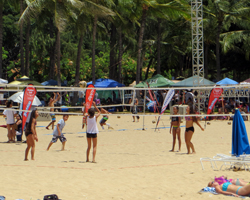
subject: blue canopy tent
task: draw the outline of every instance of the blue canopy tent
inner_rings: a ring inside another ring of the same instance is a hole
[[[216,83],[216,85],[235,85],[239,83],[229,78],[225,78],[221,80]]]
[[[244,121],[241,115],[239,110],[236,110],[234,116],[233,120],[232,135],[232,155],[234,155],[238,156],[244,154],[250,154],[250,148],[247,133]]]
[[[50,79],[50,80],[40,83],[45,86],[57,86],[58,84],[56,80]],[[67,81],[65,81],[61,83],[61,86],[67,86]]]
[[[118,96],[118,90],[112,90],[112,89],[112,88],[119,87],[125,87],[125,85],[111,79],[107,79],[101,78],[99,79],[97,79],[94,85],[97,88],[110,88],[111,90],[103,90],[104,91],[99,90],[95,91],[98,93],[98,98],[100,99],[104,99],[102,98],[106,99],[110,97],[112,100],[115,100],[111,98],[115,97],[114,96],[114,92],[117,98]],[[93,83],[91,82],[93,81],[89,82],[88,81],[87,86],[88,86]]]
[[[94,85],[97,88],[101,88],[116,87],[124,87],[125,85],[111,79],[107,79],[99,78],[101,79],[97,79]],[[91,82],[93,81],[89,82],[88,81],[87,86],[93,83]]]

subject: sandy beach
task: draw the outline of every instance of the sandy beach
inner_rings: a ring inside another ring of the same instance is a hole
[[[198,192],[217,176],[225,175],[231,178],[240,178],[250,181],[250,171],[241,171],[235,172],[231,170],[213,171],[209,163],[204,163],[205,170],[201,170],[200,157],[212,157],[219,153],[227,154],[231,151],[232,125],[228,125],[226,121],[212,121],[211,125],[207,125],[204,133],[196,124],[193,141],[197,154],[187,155],[184,137],[184,130],[185,122],[181,123],[182,152],[168,152],[172,147],[172,137],[169,133],[170,122],[169,117],[164,116],[159,124],[161,128],[155,132],[155,125],[151,122],[156,118],[152,116],[145,117],[145,130],[142,130],[143,124],[143,118],[138,122],[132,122],[132,116],[122,116],[118,118],[114,114],[108,121],[114,129],[109,131],[105,125],[105,131],[98,125],[99,130],[96,163],[86,163],[86,149],[87,145],[85,131],[81,129],[82,116],[70,116],[63,131],[67,140],[66,151],[60,151],[61,145],[60,140],[51,147],[50,151],[45,151],[52,138],[52,130],[44,129],[48,122],[38,122],[37,129],[39,140],[36,144],[35,161],[23,161],[26,143],[7,143],[7,130],[1,127],[0,142],[1,159],[0,168],[1,186],[0,195],[6,196],[6,200],[20,199],[29,200],[43,199],[44,195],[57,194],[60,199],[67,200],[95,200],[99,199],[106,200],[112,199],[116,200],[145,199],[151,200],[168,199],[228,199],[232,197],[207,193],[199,194]],[[247,131],[250,127],[250,122],[246,121]],[[57,116],[57,121],[63,117]],[[0,120],[3,125],[4,120]],[[204,122],[200,123],[204,126]]]

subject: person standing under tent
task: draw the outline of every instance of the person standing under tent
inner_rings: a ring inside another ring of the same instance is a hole
[[[57,98],[56,99],[56,94],[54,93],[53,92],[53,96],[51,96],[49,100],[49,104],[48,104],[50,108],[50,112],[54,112],[54,106],[57,101],[60,100],[61,96],[60,97],[59,91],[57,94]],[[54,130],[54,123],[56,122],[56,118],[55,113],[50,113],[52,120],[48,125],[47,127],[46,125],[46,129],[49,130],[49,126],[51,125],[52,126],[52,130]]]
[[[173,137],[173,141],[172,150],[170,150],[170,152],[174,152],[175,145],[176,141],[176,135],[177,135],[179,143],[179,151],[181,151],[181,141],[180,130],[181,132],[180,128],[180,124],[181,120],[180,117],[171,117],[171,122],[170,133],[171,135],[171,131],[173,127],[173,134],[172,132]],[[178,106],[174,106],[173,109],[173,113],[174,115],[178,115],[179,108]]]
[[[17,112],[12,110],[4,110],[3,114],[7,119],[7,124],[8,136],[7,134],[8,139],[8,143],[11,142],[15,142],[15,138],[16,134],[15,135],[16,130],[14,128],[15,121],[15,117],[17,114]],[[9,109],[13,108],[12,107],[12,101],[7,101],[6,106]]]
[[[95,108],[96,109],[90,108],[88,111],[88,113],[85,113],[85,115],[87,118],[87,132],[86,130],[87,141],[88,145],[86,154],[87,158],[86,157],[86,162],[89,162],[89,157],[91,146],[91,141],[93,144],[93,158],[92,162],[94,163],[96,162],[95,160],[97,145],[97,135],[99,132],[97,125],[97,119],[100,115],[101,113],[99,109],[96,106],[95,102],[93,100],[93,105]],[[98,112],[95,116],[95,109],[98,111],[96,112]]]
[[[36,120],[39,115],[37,110],[33,110],[31,113],[30,118],[30,120],[26,128],[25,132],[27,147],[25,151],[25,157],[24,161],[28,161],[28,155],[30,148],[31,150],[31,160],[34,160],[35,148],[35,141],[39,142],[38,141],[38,139],[36,129]]]
[[[187,154],[190,154],[191,152],[190,153],[190,148],[192,149],[192,153],[195,153],[196,153],[195,150],[193,143],[191,141],[194,131],[193,123],[195,122],[201,129],[203,132],[204,130],[201,126],[197,118],[195,117],[187,116],[185,117],[186,121],[186,126],[185,135],[185,139],[187,150]],[[194,107],[187,106],[186,113],[188,115],[195,114],[193,108]]]
[[[137,108],[138,102],[138,98],[135,98],[133,104],[132,108],[131,106],[132,110],[132,114],[136,114],[138,113]],[[138,123],[140,118],[139,116],[136,116],[137,120]],[[133,115],[133,122],[135,122],[135,116]],[[132,102],[132,97],[129,102],[130,105]]]

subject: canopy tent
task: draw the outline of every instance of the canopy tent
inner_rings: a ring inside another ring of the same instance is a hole
[[[223,79],[217,82],[216,85],[235,85],[239,83],[231,79],[226,77],[226,78]]]
[[[111,79],[106,79],[100,78],[102,79],[97,79],[94,85],[97,88],[105,88],[120,87],[124,87],[125,85]],[[92,80],[91,82],[89,82],[88,81],[87,86],[91,84],[92,84]]]
[[[239,110],[236,110],[234,116],[233,120],[232,135],[232,154],[238,156],[244,154],[250,154],[250,149],[247,132],[246,130],[245,123],[241,115]]]
[[[26,85],[31,84],[36,85],[40,86],[39,85],[41,86],[42,84],[36,81],[32,80],[28,77],[26,76],[25,76],[21,77],[22,78],[15,80],[17,81],[13,81],[8,84],[13,85]]]
[[[12,95],[12,96],[7,99],[9,100],[13,100],[11,101],[16,102],[22,104],[23,102],[23,100],[24,92],[18,92]],[[35,106],[40,106],[42,104],[38,97],[36,95],[35,98],[33,100],[32,105]]]
[[[98,94],[98,99],[106,99],[110,97],[113,101],[115,96],[115,98],[118,98],[119,94],[118,90],[112,90],[112,89],[112,88],[117,87],[124,87],[125,85],[111,79],[106,79],[100,78],[102,79],[97,79],[94,85],[97,88],[110,88],[111,90],[98,90],[96,91]],[[87,86],[93,83],[92,82],[92,81],[87,83]]]
[[[8,84],[8,81],[0,78],[0,84]]]
[[[58,84],[59,83],[55,80],[51,79],[50,80],[40,83],[45,86],[57,86]],[[61,83],[61,86],[67,86],[67,85],[66,81],[65,81]]]
[[[249,78],[239,83],[245,85],[246,84],[250,84],[250,78]]]
[[[134,87],[139,88],[143,88],[148,87],[147,83],[148,83],[150,88],[167,87],[171,86],[175,83],[173,82],[159,74],[158,74],[154,76],[134,86]]]
[[[197,82],[194,86],[194,82],[196,78],[197,80],[197,76],[194,76],[190,77],[172,85],[174,87],[198,87],[198,86]],[[204,81],[202,81],[202,77],[199,77],[199,82],[200,82],[199,86],[210,86],[215,85],[215,83],[204,78]]]

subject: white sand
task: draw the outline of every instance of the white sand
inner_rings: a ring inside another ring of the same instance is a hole
[[[204,157],[211,157],[219,153],[229,154],[231,150],[232,125],[227,125],[227,122],[211,122],[203,132],[195,124],[195,132],[192,140],[198,153],[194,155],[187,155],[184,139],[184,127],[181,128],[182,140],[182,152],[169,152],[172,146],[172,137],[169,133],[169,128],[154,132],[155,125],[151,121],[156,119],[151,116],[145,118],[145,131],[137,130],[142,128],[142,117],[139,123],[132,121],[132,117],[128,116],[117,117],[112,115],[108,122],[113,126],[115,130],[108,130],[106,125],[103,131],[99,125],[98,143],[96,164],[86,162],[86,137],[81,128],[82,117],[70,116],[64,131],[67,140],[66,151],[60,152],[61,146],[60,141],[53,145],[48,153],[46,149],[52,137],[52,131],[38,126],[46,126],[48,122],[39,122],[37,129],[39,140],[36,144],[35,161],[23,161],[26,143],[7,144],[6,129],[0,127],[0,149],[1,157],[0,170],[1,184],[0,195],[5,196],[7,200],[20,199],[31,200],[42,199],[45,194],[57,194],[60,199],[67,200],[98,199],[107,200],[112,199],[116,200],[166,199],[227,199],[232,198],[221,195],[213,195],[209,193],[197,194],[204,186],[216,176],[226,175],[230,178],[241,178],[250,181],[250,173],[243,171],[235,172],[227,170],[219,171],[213,171],[208,162],[204,164],[206,170],[202,170],[199,158]],[[163,121],[158,125],[169,127],[170,122],[167,117],[163,117]],[[247,131],[250,127],[250,123],[246,122]],[[57,121],[62,117],[58,116]]]

